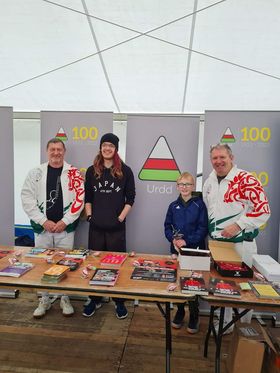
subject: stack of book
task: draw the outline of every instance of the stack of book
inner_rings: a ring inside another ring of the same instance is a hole
[[[45,259],[50,258],[50,259],[56,254],[56,250],[54,249],[45,248],[33,247],[35,248],[31,248],[25,255],[27,257],[37,258],[41,258]]]
[[[119,269],[96,269],[96,270],[89,282],[90,285],[97,285],[114,286],[119,276]]]
[[[105,266],[112,266],[117,267],[121,266],[126,259],[127,258],[127,254],[117,254],[107,253],[100,261],[100,265]]]
[[[51,266],[47,271],[45,271],[41,279],[42,282],[53,283],[57,283],[61,281],[62,279],[66,277],[66,273],[71,269],[68,266],[55,264],[56,265]]]
[[[77,258],[81,259],[85,259],[89,253],[89,251],[90,250],[81,248],[79,249],[73,249],[66,252],[65,257],[68,258],[73,258],[77,259]]]
[[[249,281],[249,284],[254,293],[258,298],[271,299],[280,299],[280,290],[270,282],[253,281]]]
[[[33,264],[31,263],[25,263],[17,262],[15,263],[10,265],[0,270],[0,276],[19,277],[21,276],[33,268]]]

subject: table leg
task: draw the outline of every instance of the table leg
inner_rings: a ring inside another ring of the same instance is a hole
[[[221,307],[220,309],[219,326],[218,333],[216,341],[216,346],[215,365],[215,373],[220,373],[220,356],[222,341],[223,331],[224,319],[225,307]]]
[[[165,319],[166,339],[166,373],[170,373],[170,356],[172,352],[172,344],[171,325],[170,311],[171,309],[170,302],[165,302],[165,313],[160,303],[158,302],[156,302],[157,305],[161,313]]]
[[[204,348],[204,357],[207,357],[208,353],[208,346],[209,340],[211,333],[212,328],[214,328],[213,322],[214,318],[214,312],[216,308],[217,307],[211,306],[210,310],[210,314],[209,319],[208,328],[205,339]]]
[[[207,357],[208,352],[208,348],[209,338],[212,330],[214,340],[216,345],[215,360],[215,373],[220,373],[220,357],[222,342],[222,338],[223,334],[227,329],[233,325],[243,316],[250,310],[245,308],[241,313],[235,308],[233,308],[235,315],[232,320],[228,324],[224,326],[224,321],[225,307],[211,306],[210,313],[208,328],[207,333],[205,338],[204,349],[204,357]],[[214,318],[214,314],[215,310],[220,309],[219,324],[218,333],[216,333],[213,320]]]
[[[166,302],[166,314],[165,318],[166,326],[166,373],[169,373],[170,371],[170,356],[172,352],[172,343],[171,328],[170,309],[170,302]]]

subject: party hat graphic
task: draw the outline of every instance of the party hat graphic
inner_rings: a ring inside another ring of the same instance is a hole
[[[230,128],[228,126],[222,137],[220,141],[222,143],[234,143],[236,141],[232,132]]]
[[[138,177],[140,180],[161,181],[176,181],[180,174],[180,171],[168,144],[164,136],[160,136],[157,141],[139,173]]]
[[[59,139],[63,141],[67,141],[68,139],[66,134],[63,128],[64,127],[60,127],[60,128],[55,137],[55,138]]]

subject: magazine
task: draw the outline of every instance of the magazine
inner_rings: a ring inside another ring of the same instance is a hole
[[[171,282],[176,282],[177,276],[177,270],[172,268],[161,268],[139,267],[135,267],[133,271],[131,277],[131,279],[136,280],[148,280],[152,281]]]
[[[68,271],[69,269],[69,267],[62,265],[54,264],[56,265],[52,265],[49,269],[44,272],[44,275],[58,276]]]
[[[89,282],[90,285],[97,285],[114,286],[118,278],[119,274],[119,270],[117,269],[96,269],[96,270]]]
[[[74,249],[67,251],[65,255],[66,258],[79,258],[83,259],[84,258],[89,254],[89,250],[87,249]]]
[[[153,269],[172,269],[176,270],[177,268],[177,260],[167,259],[153,259],[139,258],[134,261],[134,265],[137,267],[141,267]]]
[[[33,268],[33,264],[31,263],[23,263],[17,262],[4,268],[0,270],[0,276],[19,277],[26,273],[28,271]]]
[[[209,292],[216,296],[223,297],[241,298],[241,294],[235,282],[236,281],[221,279],[210,277],[209,284]]]
[[[180,281],[181,291],[182,293],[193,294],[204,295],[208,295],[209,293],[204,281],[203,277],[202,277],[182,276],[184,277],[180,277]]]
[[[77,258],[72,258],[68,257],[70,258],[63,258],[59,260],[56,264],[61,265],[68,266],[70,269],[70,271],[73,271],[77,269],[83,261],[83,259]]]
[[[107,253],[100,261],[100,263],[103,267],[103,265],[107,266],[121,266],[126,259],[127,258],[127,254],[117,254]]]
[[[280,299],[280,296],[279,291],[271,282],[253,281],[249,281],[249,284],[254,293],[258,298],[271,299]]]

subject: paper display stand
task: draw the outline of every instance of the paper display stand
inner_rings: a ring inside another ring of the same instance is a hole
[[[178,258],[181,270],[182,269],[196,270],[203,271],[210,271],[210,251],[208,250],[203,250],[188,248],[181,248]]]

